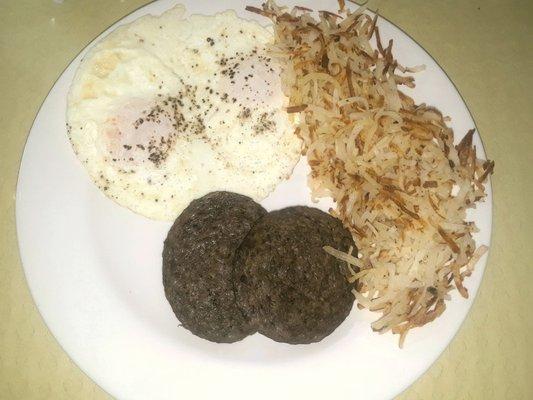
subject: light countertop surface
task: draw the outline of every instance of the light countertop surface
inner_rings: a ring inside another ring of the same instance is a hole
[[[455,83],[470,109],[484,142],[488,156],[497,162],[493,178],[494,210],[492,249],[480,290],[468,317],[453,341],[430,369],[398,398],[407,399],[533,399],[533,289],[529,278],[533,279],[533,13],[533,1],[428,0],[371,0],[368,5],[404,30],[432,55]],[[19,165],[26,138],[38,109],[55,81],[77,53],[97,35],[114,22],[146,2],[142,0],[0,0],[0,352],[0,399],[107,399],[111,398],[77,367],[64,352],[46,327],[29,293],[19,257],[15,227],[15,192]]]

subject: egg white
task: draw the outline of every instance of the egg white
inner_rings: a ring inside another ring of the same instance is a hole
[[[285,110],[288,101],[281,91],[279,66],[268,55],[267,46],[273,39],[270,31],[256,23],[238,18],[235,13],[230,11],[212,16],[194,15],[186,19],[184,7],[178,6],[159,16],[145,16],[112,32],[89,51],[77,71],[68,96],[67,119],[68,135],[74,150],[95,183],[105,194],[119,204],[147,217],[160,220],[172,220],[194,199],[214,190],[227,190],[247,195],[258,201],[267,196],[279,182],[289,176],[300,155],[301,143],[293,131],[294,124]]]

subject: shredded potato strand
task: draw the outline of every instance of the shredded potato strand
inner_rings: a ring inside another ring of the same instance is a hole
[[[261,9],[248,9],[272,19],[276,39],[271,53],[278,55],[285,68],[282,76],[283,88],[290,101],[290,112],[301,113],[297,134],[304,140],[304,150],[311,168],[310,183],[313,198],[331,196],[337,205],[331,212],[351,230],[360,250],[359,258],[329,247],[325,250],[352,267],[350,281],[358,282],[354,294],[359,305],[381,314],[380,318],[372,323],[372,328],[379,333],[390,331],[399,335],[401,347],[409,330],[432,321],[445,310],[450,291],[455,287],[465,298],[468,293],[462,282],[471,272],[475,263],[487,249],[483,246],[477,249],[471,234],[477,230],[473,222],[465,222],[466,211],[486,196],[484,182],[493,170],[494,163],[477,159],[471,131],[458,145],[454,145],[454,135],[440,111],[424,104],[417,104],[397,88],[402,85],[414,88],[414,78],[404,74],[420,71],[422,66],[407,68],[399,64],[392,55],[393,41],[382,44],[377,20],[364,13],[364,7],[352,12],[340,1],[340,16],[321,11],[316,19],[309,9],[299,7],[289,10],[268,0]]]

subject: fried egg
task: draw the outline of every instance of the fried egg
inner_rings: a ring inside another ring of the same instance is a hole
[[[294,133],[294,122],[285,110],[288,102],[281,89],[280,66],[269,56],[268,47],[273,40],[272,32],[256,23],[241,19],[232,11],[210,16],[195,15],[185,18],[185,7],[178,6],[159,16],[146,16],[118,28],[94,46],[85,56],[77,71],[69,92],[67,104],[67,133],[73,148],[94,182],[109,198],[139,214],[158,220],[173,220],[194,199],[216,190],[230,191],[249,196],[258,202],[266,197],[280,181],[289,177],[300,156],[301,142]]]

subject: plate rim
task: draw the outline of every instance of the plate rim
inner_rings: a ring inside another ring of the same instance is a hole
[[[16,180],[14,208],[15,218],[15,234],[19,258],[27,287],[30,293],[31,298],[40,318],[53,339],[72,363],[99,388],[111,397],[115,397],[110,391],[95,380],[85,368],[65,350],[64,346],[49,325],[42,313],[31,285],[28,280],[27,271],[23,259],[22,249],[20,241],[21,221],[19,202],[19,195],[21,179],[21,171],[27,152],[27,145],[38,118],[47,99],[65,73],[80,56],[84,52],[102,38],[105,33],[133,14],[156,3],[165,2],[165,0],[152,0],[137,7],[120,17],[98,33],[86,43],[82,47],[70,60],[58,75],[43,98],[36,112],[24,141],[23,149],[19,159]],[[455,339],[463,327],[464,323],[478,299],[478,293],[485,279],[485,273],[491,257],[494,234],[494,190],[492,184],[492,176],[489,175],[485,189],[487,194],[485,201],[490,203],[490,213],[488,239],[488,249],[478,285],[475,289],[471,304],[466,304],[467,309],[459,324],[457,329],[441,350],[425,365],[421,373],[394,394],[394,398],[403,393],[425,375]],[[366,8],[366,12],[372,15],[378,14],[378,19],[382,19],[397,29],[423,52],[426,56],[430,58],[444,75],[460,98],[467,112],[473,123],[482,146],[482,150],[488,160],[489,159],[486,146],[473,114],[463,95],[455,82],[432,54],[407,32],[401,27],[379,13]],[[173,1],[174,5],[182,4],[178,1]],[[148,11],[145,15],[152,14]]]

